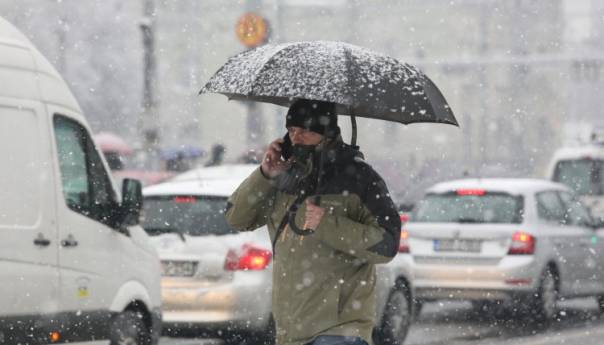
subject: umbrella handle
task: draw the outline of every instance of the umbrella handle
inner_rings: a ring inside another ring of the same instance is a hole
[[[351,146],[356,146],[357,136],[357,129],[356,116],[353,114],[350,115],[351,123],[351,133],[352,131],[351,138]]]
[[[296,234],[300,236],[312,235],[315,232],[314,229],[303,229],[298,227],[295,222],[295,218],[296,212],[293,212],[289,214],[288,225],[291,230]]]
[[[288,218],[288,224],[290,228],[291,228],[293,232],[300,236],[312,235],[315,231],[314,229],[303,229],[297,226],[295,222],[295,217],[298,209],[297,207],[289,213]],[[313,203],[318,206],[319,206],[321,201],[321,197],[317,195],[313,197]]]

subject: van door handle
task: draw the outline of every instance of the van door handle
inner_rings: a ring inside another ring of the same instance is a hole
[[[50,245],[51,241],[49,239],[45,238],[43,234],[41,233],[39,233],[37,237],[38,238],[35,238],[33,242],[36,246],[45,247],[49,245]]]
[[[61,241],[61,245],[64,247],[74,247],[78,245],[78,241],[76,240],[75,239],[72,234],[69,234],[67,238]]]

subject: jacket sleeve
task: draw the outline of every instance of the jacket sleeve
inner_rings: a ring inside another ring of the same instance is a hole
[[[332,247],[338,250],[375,264],[389,262],[397,254],[400,240],[401,223],[399,215],[393,202],[389,195],[385,182],[374,172],[374,177],[367,187],[365,193],[361,197],[360,215],[356,221],[344,216],[325,214],[315,232],[319,239]]]
[[[225,213],[227,222],[234,228],[240,231],[247,231],[254,230],[266,224],[268,215],[269,207],[271,205],[275,190],[267,177],[266,179],[258,167],[248,178],[247,177],[230,197],[227,202],[226,211]]]

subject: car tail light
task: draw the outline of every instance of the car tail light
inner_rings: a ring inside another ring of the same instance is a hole
[[[194,203],[197,201],[195,197],[191,196],[178,196],[174,197],[174,202],[177,203]]]
[[[409,215],[407,214],[399,214],[400,218],[401,224],[405,224],[408,220],[409,222]]]
[[[487,192],[483,189],[460,189],[456,190],[457,195],[462,196],[484,196],[486,193]]]
[[[409,253],[410,251],[408,240],[409,235],[408,231],[403,229],[401,232],[399,248],[398,252],[401,253]]]
[[[509,249],[508,254],[511,255],[527,255],[534,254],[535,248],[535,243],[536,241],[533,235],[520,231],[516,231],[512,236],[512,242]]]
[[[241,251],[238,251],[231,249],[227,254],[224,265],[224,269],[229,271],[244,270],[263,270],[268,266],[272,258],[272,253],[270,251],[247,244],[242,247]]]

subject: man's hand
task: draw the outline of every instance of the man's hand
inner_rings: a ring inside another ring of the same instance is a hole
[[[306,200],[306,207],[305,218],[304,229],[309,229],[316,230],[322,218],[326,211],[325,209],[316,205],[312,202],[310,198]]]
[[[267,151],[264,156],[262,160],[261,167],[262,172],[265,176],[270,178],[274,178],[279,175],[289,167],[289,163],[286,162],[281,159],[281,144],[285,141],[281,138],[279,138],[270,143]]]

